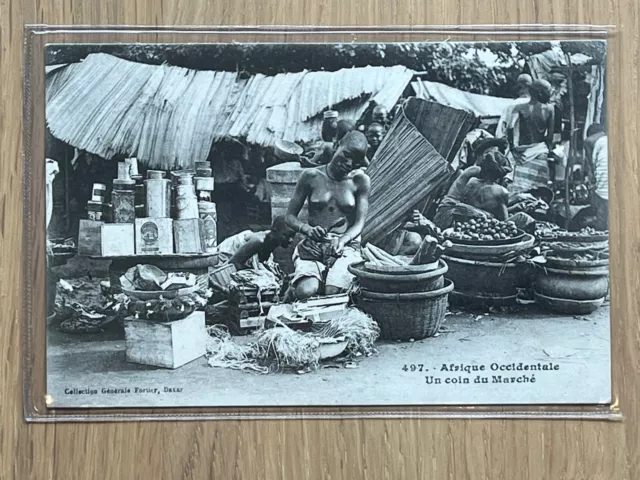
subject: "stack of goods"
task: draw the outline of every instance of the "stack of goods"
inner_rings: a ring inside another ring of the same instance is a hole
[[[419,250],[414,257],[408,259],[391,256],[385,251],[370,244],[366,245],[363,250],[364,262],[351,265],[348,270],[356,276],[359,287],[354,296],[355,303],[359,308],[373,317],[380,326],[382,339],[406,341],[422,339],[435,335],[442,324],[448,304],[448,296],[454,287],[453,282],[443,277],[448,269],[447,264],[440,258],[448,245],[442,238],[426,236]]]
[[[149,170],[145,181],[138,174],[137,162],[134,157],[118,164],[118,178],[114,180],[111,198],[113,224],[105,222],[104,212],[106,185],[94,184],[94,195],[89,205],[89,219],[80,221],[78,252],[82,255],[109,257],[123,257],[137,255],[158,255],[216,253],[217,248],[216,205],[210,201],[213,188],[213,179],[210,168],[199,166],[197,178],[189,171],[172,172],[172,179],[168,179],[165,171]],[[172,210],[172,200],[175,206]]]
[[[168,368],[177,368],[206,354],[205,340],[206,336],[204,311],[197,311],[205,307],[206,301],[197,294],[196,278],[193,274],[166,273],[152,265],[139,265],[130,269],[120,279],[125,299],[121,306],[131,315],[124,319],[126,339],[126,359],[131,362]]]
[[[88,220],[80,220],[78,244],[78,254],[108,257],[133,255],[135,251],[134,231],[135,211],[135,189],[136,181],[131,178],[130,172],[133,162],[118,162],[118,178],[113,180],[113,187],[111,195],[111,217],[112,223],[106,223],[105,212],[107,205],[105,201],[106,189],[105,184],[95,184],[92,199],[88,205]]]
[[[208,162],[197,162],[196,167],[195,188],[197,193],[199,217],[201,221],[200,228],[201,228],[202,248],[204,252],[215,252],[217,248],[217,215],[216,204],[211,201],[214,188],[214,179],[212,176],[212,170]]]
[[[240,334],[245,333],[250,329],[264,326],[265,317],[273,306],[280,302],[279,293],[282,285],[279,280],[271,271],[264,269],[243,270],[232,273],[229,285],[229,292],[226,304],[226,317],[225,322],[232,334]]]
[[[452,244],[448,249],[444,258],[449,266],[449,276],[457,286],[451,297],[452,302],[464,306],[477,307],[506,306],[515,304],[519,289],[530,287],[532,269],[526,257],[536,241],[534,237],[519,230],[513,222],[494,219],[472,219],[465,222],[455,222],[452,228],[446,230],[442,233]]]
[[[92,197],[87,206],[87,219],[94,221],[102,221],[104,213],[106,202],[106,185],[99,183],[94,183],[92,190]]]
[[[544,307],[554,312],[570,314],[585,314],[593,312],[602,305],[609,291],[609,266],[608,231],[598,232],[591,228],[586,228],[578,232],[554,231],[540,238],[546,254],[546,265],[544,271],[540,271],[534,283],[535,300]]]

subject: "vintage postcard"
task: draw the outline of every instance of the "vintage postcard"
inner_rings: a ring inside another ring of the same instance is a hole
[[[50,407],[194,407],[608,404],[611,399],[606,41],[538,41],[470,43],[230,44],[49,44],[46,50],[46,138],[47,287],[47,398]]]

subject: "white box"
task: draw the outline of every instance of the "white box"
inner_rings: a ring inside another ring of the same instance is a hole
[[[104,224],[101,227],[101,249],[103,257],[124,256],[133,256],[135,253],[134,226],[131,222],[130,223]]]
[[[201,357],[206,354],[206,337],[205,316],[204,312],[197,311],[183,319],[170,322],[157,322],[129,317],[125,319],[126,353],[126,360],[133,363],[175,369]]]

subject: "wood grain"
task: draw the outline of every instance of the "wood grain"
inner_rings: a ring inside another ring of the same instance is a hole
[[[502,0],[455,2],[448,0],[382,0],[342,2],[335,0],[255,0],[181,1],[3,0],[0,4],[0,102],[0,216],[0,295],[3,315],[0,330],[0,420],[0,479],[141,479],[145,478],[288,479],[316,478],[337,479],[376,478],[401,479],[606,479],[640,479],[640,406],[639,398],[640,350],[639,304],[634,290],[639,287],[640,225],[634,212],[640,201],[637,152],[640,148],[638,62],[640,55],[638,5],[634,0],[563,2],[559,0],[516,2]],[[95,424],[26,425],[22,413],[21,331],[21,301],[22,207],[21,184],[22,48],[24,23],[165,25],[172,24],[302,24],[355,25],[491,23],[546,23],[610,23],[618,26],[612,45],[609,98],[611,139],[612,247],[615,391],[625,422],[509,420],[328,420]]]

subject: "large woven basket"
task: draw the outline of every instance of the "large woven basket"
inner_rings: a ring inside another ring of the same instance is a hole
[[[439,268],[420,273],[413,273],[409,270],[404,274],[386,274],[367,271],[365,268],[365,262],[354,263],[348,267],[349,272],[357,278],[360,287],[371,292],[401,294],[413,292],[423,292],[439,290],[444,286],[444,276],[449,268],[443,260],[439,260]]]
[[[454,287],[453,282],[447,279],[443,288],[429,292],[409,293],[381,293],[362,291],[355,297],[355,302],[358,308],[370,315],[379,324],[381,331],[381,338],[385,340],[398,340],[403,341],[418,340],[434,336],[438,331],[445,317],[448,305],[448,296]]]

